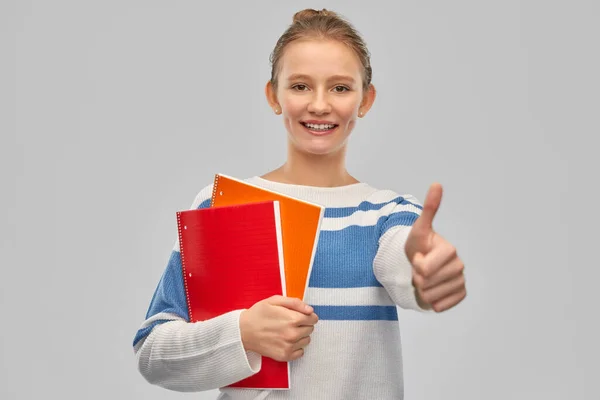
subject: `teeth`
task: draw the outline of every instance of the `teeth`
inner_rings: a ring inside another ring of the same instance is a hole
[[[335,125],[331,124],[307,124],[309,123],[305,124],[308,128],[318,130],[326,130],[331,129],[335,127]]]

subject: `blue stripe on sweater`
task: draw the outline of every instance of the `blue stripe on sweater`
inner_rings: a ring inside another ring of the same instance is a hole
[[[188,321],[189,318],[183,281],[181,259],[180,253],[176,251],[172,251],[166,268],[162,276],[156,289],[147,312],[146,319],[160,312],[176,314]]]
[[[209,208],[211,203],[211,198],[209,198],[203,201],[198,205],[197,209]]]
[[[409,211],[400,211],[390,214],[386,219],[380,219],[380,222],[378,224],[378,233],[379,237],[380,237],[391,228],[397,226],[412,226],[419,216],[419,215],[413,212]]]
[[[328,288],[380,287],[381,287],[374,274],[372,266],[378,245],[378,239],[376,235],[377,226],[351,226],[338,231],[321,231],[319,241],[309,282],[309,287]]]
[[[171,321],[166,319],[160,319],[162,320],[157,320],[152,322],[151,324],[144,328],[138,330],[134,338],[133,343],[134,348],[140,340],[147,336],[156,325],[166,322]]]
[[[188,309],[183,282],[182,269],[180,253],[176,251],[172,251],[166,267],[154,293],[146,314],[146,319],[162,312],[175,314],[187,321],[189,321]],[[138,330],[134,339],[134,345],[151,331],[153,327],[160,323],[165,322],[165,320],[158,320],[146,327]]]
[[[368,321],[378,320],[395,321],[399,320],[396,306],[334,306],[314,305],[313,308],[315,313],[319,318],[319,320],[332,320],[359,321],[357,320]]]
[[[408,201],[401,196],[386,202],[378,203],[373,203],[366,201],[361,202],[358,206],[350,207],[346,207],[328,208],[325,210],[324,217],[327,218],[340,218],[347,217],[358,211],[366,211],[379,210],[384,207],[391,203],[395,203],[397,207],[397,205],[412,205],[422,210],[422,206]]]
[[[382,286],[375,277],[373,269],[373,262],[377,253],[380,237],[389,229],[396,226],[411,226],[418,217],[417,213],[406,211],[400,211],[379,219],[375,226],[361,226],[353,225],[337,231],[321,230],[319,241],[309,282],[309,287],[330,288],[380,287]]]

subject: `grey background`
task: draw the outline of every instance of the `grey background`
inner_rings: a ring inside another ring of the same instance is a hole
[[[460,307],[436,316],[401,311],[406,399],[598,399],[599,324],[597,307],[598,257],[598,122],[600,7],[596,1],[281,2],[115,1],[0,1],[1,250],[0,399],[66,398],[71,399],[212,399],[216,393],[179,394],[148,385],[137,372],[131,344],[174,243],[176,231],[175,211],[189,207],[196,193],[218,172],[244,177],[263,173],[285,161],[285,132],[281,119],[271,112],[262,92],[269,75],[268,55],[296,11],[305,7],[330,8],[349,18],[364,35],[370,47],[378,97],[370,114],[358,124],[350,144],[348,167],[361,180],[423,199],[430,183],[437,180],[445,186],[444,197],[434,227],[455,245],[465,262],[469,295]]]

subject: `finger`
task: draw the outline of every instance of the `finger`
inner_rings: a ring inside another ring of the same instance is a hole
[[[412,263],[419,274],[425,278],[432,276],[436,273],[449,261],[454,257],[456,257],[456,250],[452,246],[443,244],[442,245],[436,246],[425,256],[417,257],[414,258]],[[415,258],[418,260],[415,262]]]
[[[432,226],[433,220],[438,210],[441,203],[442,195],[442,186],[438,183],[433,183],[430,187],[426,196],[421,214],[417,220],[413,225],[413,229],[420,230],[432,230]]]
[[[291,361],[297,360],[297,359],[301,358],[304,354],[304,349],[302,348],[299,349],[294,351],[291,355],[288,360]]]
[[[457,257],[451,260],[441,268],[434,274],[428,277],[423,277],[419,275],[418,279],[422,279],[422,281],[416,281],[424,291],[432,288],[438,285],[443,282],[450,280],[459,276],[463,273],[464,269],[464,265],[461,259]]]
[[[313,312],[313,313],[309,315],[307,321],[306,325],[314,326],[319,320],[319,318],[317,314]]]
[[[461,274],[460,276],[454,278],[447,281],[442,282],[436,286],[426,290],[418,289],[421,299],[427,303],[432,304],[464,288],[464,275]]]
[[[423,275],[423,274],[425,270],[424,258],[425,258],[423,254],[419,252],[416,252],[414,256],[412,262],[412,264],[415,270],[418,274]]]
[[[426,255],[420,259],[415,267],[420,275],[427,278],[435,274],[447,263],[452,259],[456,257],[456,251],[454,247],[447,242],[442,240],[438,245],[434,245],[433,249]],[[414,265],[414,258],[413,263]]]
[[[437,312],[442,312],[447,310],[453,307],[462,301],[466,296],[466,291],[463,287],[463,289],[456,292],[438,301],[432,305],[433,310]]]
[[[314,329],[314,325],[308,325],[306,326],[302,326],[298,328],[298,335],[300,338],[309,336],[313,333]]]
[[[305,336],[307,337],[304,337],[299,340],[292,345],[292,349],[295,351],[299,349],[303,349],[307,347],[311,340],[310,336]]]
[[[317,323],[319,319],[317,315],[313,313],[309,315],[301,314],[297,314],[297,319],[294,321],[296,326],[313,326]]]
[[[308,315],[313,314],[313,308],[305,303],[299,299],[294,297],[289,297],[277,295],[270,298],[272,304],[281,306],[294,311]]]

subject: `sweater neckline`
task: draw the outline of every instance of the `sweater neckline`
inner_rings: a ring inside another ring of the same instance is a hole
[[[358,188],[364,188],[370,186],[364,182],[359,182],[345,185],[328,187],[322,186],[316,186],[296,184],[280,182],[275,181],[266,179],[259,176],[253,176],[251,179],[263,184],[275,187],[294,189],[308,190],[312,191],[329,192],[344,192]]]
[[[330,187],[326,187],[303,185],[272,181],[258,176],[254,176],[248,179],[248,182],[281,193],[319,204],[328,207],[341,207],[350,206],[362,201],[377,190],[364,182],[359,182],[342,186]]]

